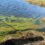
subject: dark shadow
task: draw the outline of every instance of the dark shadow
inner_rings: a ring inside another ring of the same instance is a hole
[[[11,40],[7,40],[6,43],[5,41],[3,45],[15,45],[15,44],[12,39]]]
[[[41,29],[36,29],[36,31],[43,32],[45,32],[45,28],[39,28]]]
[[[13,31],[9,31],[8,34],[16,34],[17,31],[15,30],[11,30]]]
[[[0,45],[22,45],[28,43],[36,42],[39,41],[43,41],[45,39],[41,36],[36,36],[38,37],[32,37],[25,39],[20,39],[22,38],[18,39],[11,39],[6,41],[2,43],[0,43]]]

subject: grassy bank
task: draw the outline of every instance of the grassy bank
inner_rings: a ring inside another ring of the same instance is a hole
[[[40,28],[44,26],[43,21],[42,23],[40,19],[38,20],[37,20],[34,18],[25,18],[21,17],[9,16],[0,16],[0,41],[6,40],[9,36],[9,40],[11,38],[18,38],[23,34],[26,32],[30,32],[33,31],[33,33],[35,29]],[[43,25],[42,26],[42,24],[43,24]],[[24,30],[25,30],[25,31],[24,32]],[[16,31],[18,32],[15,32]]]

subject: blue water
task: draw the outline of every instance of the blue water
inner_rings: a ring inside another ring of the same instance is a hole
[[[29,3],[22,1],[24,0],[0,0],[0,14],[3,15],[10,15],[8,16],[13,15],[21,17],[31,17],[35,16],[37,19],[37,17],[42,18],[40,17],[45,17],[45,8],[43,7],[38,6],[30,4],[27,4]]]

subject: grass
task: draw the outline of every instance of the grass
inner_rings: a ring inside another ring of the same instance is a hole
[[[45,7],[45,0],[25,0],[28,2],[32,4],[39,5]]]
[[[33,18],[24,18],[18,17],[18,18],[14,16],[9,16],[11,17],[7,16],[0,16],[0,41],[2,41],[6,40],[8,37],[8,35],[9,35],[9,39],[10,37],[13,38],[17,38],[21,36],[22,36],[22,34],[26,32],[30,31],[29,32],[33,31],[34,32],[33,30],[29,30],[27,29],[29,28],[35,29],[34,30],[40,26],[41,27],[43,27],[43,26],[41,22],[39,21],[37,19],[37,21]],[[28,31],[23,31],[23,33],[22,32],[17,32],[16,34],[8,34],[10,32],[15,30],[22,31],[20,30],[25,30],[26,28],[27,30]],[[38,23],[36,22],[38,21]],[[41,26],[41,25],[42,25],[42,26]],[[5,38],[6,38],[6,39],[5,39]]]

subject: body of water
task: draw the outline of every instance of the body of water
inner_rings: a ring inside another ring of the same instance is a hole
[[[22,0],[1,0],[0,3],[0,15],[10,15],[8,16],[13,15],[20,17],[29,17],[29,18],[33,16],[37,17],[35,18],[39,17],[37,18],[45,17],[45,8],[43,7],[42,7],[35,5],[30,4]]]

